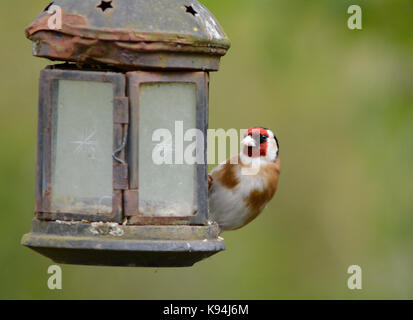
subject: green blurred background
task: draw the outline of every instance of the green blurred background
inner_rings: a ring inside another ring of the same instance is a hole
[[[29,231],[34,205],[34,183],[37,112],[37,82],[40,70],[50,62],[31,56],[31,42],[24,37],[24,29],[47,4],[46,0],[3,0],[0,15],[1,48],[0,53],[0,205],[0,298],[39,299],[292,299],[322,299],[413,298],[413,107],[413,39],[411,25],[413,18],[413,2],[409,0],[354,0],[350,1],[312,0],[201,0],[218,18],[232,41],[232,48],[222,62],[222,70],[211,76],[210,128],[245,128],[259,124],[273,129],[279,137],[283,170],[277,195],[260,217],[244,229],[224,234],[227,250],[191,268],[179,269],[147,269],[63,266],[63,291],[50,291],[47,287],[47,268],[53,262],[19,245],[21,236]],[[352,31],[347,28],[347,7],[356,3],[363,8],[363,31]],[[363,269],[363,290],[350,291],[347,287],[347,268],[355,263]]]

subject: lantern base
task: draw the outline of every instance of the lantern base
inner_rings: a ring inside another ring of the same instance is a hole
[[[32,228],[31,232],[23,236],[21,243],[60,264],[94,265],[99,266],[150,267],[189,267],[206,258],[225,249],[225,243],[219,236],[219,229],[217,225],[203,226],[133,226],[99,222],[95,223],[56,221],[42,221],[35,218],[32,222]]]

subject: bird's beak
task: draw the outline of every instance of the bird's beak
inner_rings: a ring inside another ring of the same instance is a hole
[[[256,143],[254,139],[249,135],[247,135],[241,142],[244,146],[251,147],[256,147]]]

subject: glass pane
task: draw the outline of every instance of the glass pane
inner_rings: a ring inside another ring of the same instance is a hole
[[[113,133],[113,84],[87,81],[76,81],[58,80],[57,94],[53,111],[52,162],[52,197],[51,206],[53,212],[91,214],[112,212],[112,167]]]
[[[196,129],[196,86],[192,83],[146,83],[141,86],[139,106],[139,168],[138,172],[139,194],[139,212],[145,216],[175,217],[184,216],[190,216],[196,214],[197,209],[196,190],[196,164],[177,163],[180,159],[175,157],[176,146],[175,141],[176,135],[175,128],[184,133],[189,129]],[[157,141],[153,141],[153,133],[159,129],[166,129],[170,136],[163,136]],[[156,164],[153,158],[154,148],[156,155],[161,154],[166,162],[162,164]],[[183,145],[183,151],[192,141],[184,142],[182,137],[178,136],[179,140]],[[166,160],[172,158],[172,162]],[[184,154],[181,149],[180,155]]]

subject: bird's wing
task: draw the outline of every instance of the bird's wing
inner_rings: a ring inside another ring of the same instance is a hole
[[[208,174],[208,191],[211,192],[212,192],[214,188],[214,184],[219,180],[215,179],[217,178],[217,174],[218,174],[221,169],[222,171],[223,164],[221,164],[217,166]]]

